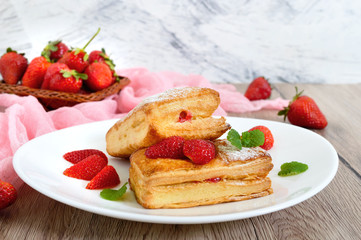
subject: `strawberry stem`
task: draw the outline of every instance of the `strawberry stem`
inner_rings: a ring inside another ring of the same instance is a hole
[[[86,44],[82,49],[85,50],[85,49],[90,43],[98,34],[100,32],[100,28],[99,27],[97,31],[92,37]]]

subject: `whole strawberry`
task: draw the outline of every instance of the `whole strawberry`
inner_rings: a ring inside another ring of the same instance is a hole
[[[317,105],[315,101],[311,98],[307,96],[302,96],[303,91],[299,92],[297,88],[296,86],[296,94],[293,99],[289,104],[289,106],[278,112],[278,116],[284,115],[284,121],[287,117],[290,123],[298,126],[313,129],[322,129],[326,127],[328,123],[326,118]]]
[[[22,77],[28,65],[28,61],[27,60],[24,56],[24,54],[20,54],[10,48],[7,48],[7,52],[0,58],[0,73],[2,76],[5,83],[10,84],[17,84],[19,80],[21,80]]]
[[[103,62],[92,62],[86,69],[84,73],[88,75],[88,78],[85,84],[92,91],[99,91],[108,87],[114,83],[114,81],[112,77],[112,73],[108,65]]]
[[[73,69],[80,73],[84,71],[89,64],[87,60],[87,56],[88,56],[85,51],[81,50],[74,50],[70,52],[66,52],[63,56],[63,57],[57,62],[66,64],[70,69]]]
[[[44,79],[45,74],[48,68],[51,64],[45,57],[41,56],[35,58],[31,61],[22,78],[22,85],[33,88],[40,88]]]
[[[58,62],[66,64],[71,69],[73,69],[80,73],[82,73],[86,68],[89,64],[88,60],[89,56],[86,52],[85,49],[96,36],[99,33],[100,29],[100,27],[97,32],[93,36],[86,44],[83,48],[77,48],[69,52],[67,52],[60,58]]]
[[[110,165],[107,165],[87,184],[86,189],[98,189],[111,188],[116,186],[120,183],[120,179],[114,167]]]
[[[82,80],[87,80],[87,75],[70,69],[66,64],[60,63],[54,63],[48,68],[44,77],[44,80],[41,87],[42,89],[46,89],[59,91],[77,93],[81,89],[82,85]]]
[[[146,157],[154,159],[157,158],[166,158],[179,159],[184,158],[183,149],[183,145],[185,141],[186,140],[182,137],[178,136],[174,136],[167,138],[152,146],[148,147],[146,151],[145,152]]]
[[[59,60],[69,49],[66,44],[64,44],[61,40],[58,40],[54,41],[49,41],[45,48],[43,50],[41,54],[41,56],[45,57],[49,62],[55,62]]]
[[[215,146],[211,141],[199,139],[191,139],[193,140],[189,140],[185,141],[183,148],[183,152],[185,156],[189,158],[193,163],[197,164],[202,165],[206,164],[216,157],[216,150]]]
[[[9,206],[14,203],[17,197],[17,192],[14,186],[9,183],[0,180],[0,210],[5,208]]]
[[[101,51],[97,50],[92,51],[89,55],[89,59],[88,60],[90,64],[94,62],[102,62],[106,63],[109,67],[111,71],[113,80],[111,81],[113,82],[120,81],[120,78],[115,71],[115,64],[113,60],[107,55],[105,49],[103,48],[102,47]]]
[[[271,96],[271,93],[272,89],[268,81],[263,77],[257,77],[259,78],[255,78],[248,87],[245,93],[245,97],[252,101],[254,100],[258,100],[267,99]]]
[[[272,133],[269,128],[259,125],[261,126],[256,126],[252,128],[249,130],[247,131],[252,131],[257,129],[263,132],[265,138],[264,143],[264,144],[260,146],[262,148],[266,150],[270,150],[273,146],[274,142],[274,139]]]

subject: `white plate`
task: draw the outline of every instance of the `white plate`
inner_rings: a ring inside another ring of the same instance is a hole
[[[266,197],[251,200],[183,209],[161,209],[153,210],[145,209],[136,202],[132,191],[128,190],[121,201],[110,201],[102,199],[99,195],[100,190],[85,190],[87,181],[79,180],[67,177],[61,173],[72,164],[63,159],[62,155],[67,152],[79,149],[94,148],[106,152],[105,135],[108,129],[114,124],[116,120],[111,120],[86,124],[64,129],[41,136],[26,143],[16,152],[13,161],[14,168],[22,180],[39,192],[51,198],[74,207],[98,214],[117,218],[144,222],[174,224],[192,224],[220,222],[242,219],[261,215],[281,210],[299,203],[313,196],[327,186],[336,174],[338,166],[338,156],[332,145],[321,136],[309,130],[283,123],[255,119],[227,117],[227,121],[239,132],[245,131],[256,125],[264,125],[270,128],[275,138],[274,147],[269,151],[273,159],[274,167],[270,173],[274,194]],[[277,174],[283,162],[298,161],[308,164],[309,168],[306,172],[295,176],[287,177],[279,177]],[[125,160],[109,157],[109,164],[114,166],[120,176],[122,183],[128,181],[128,174],[129,162]]]

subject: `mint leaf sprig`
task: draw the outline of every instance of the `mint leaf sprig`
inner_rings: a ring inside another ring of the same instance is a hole
[[[126,182],[121,188],[117,190],[109,189],[105,189],[100,192],[100,196],[105,199],[108,200],[114,201],[118,200],[124,195],[127,190],[126,184],[127,186],[128,182]]]
[[[308,170],[308,165],[300,162],[294,161],[291,162],[283,163],[280,168],[282,169],[278,172],[278,175],[283,177],[286,176],[290,176],[299,174]]]
[[[247,131],[243,132],[241,136],[235,129],[232,129],[228,132],[227,139],[231,144],[240,149],[242,149],[242,147],[254,147],[261,146],[264,144],[265,138],[264,133],[261,131],[257,129],[251,131]]]

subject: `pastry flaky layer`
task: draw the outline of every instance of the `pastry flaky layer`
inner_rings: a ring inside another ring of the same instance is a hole
[[[217,119],[211,116],[220,104],[219,92],[208,88],[188,87],[184,88],[175,88],[146,99],[137,106],[122,119],[109,129],[106,135],[106,148],[108,153],[113,156],[120,157],[129,157],[134,151],[154,144],[165,138],[173,136],[181,136],[187,139],[206,139],[210,140],[218,138],[230,128],[230,126],[223,117]],[[191,115],[191,121],[180,122],[179,118],[181,114]]]
[[[131,188],[134,192],[137,200],[144,208],[181,208],[244,200],[268,195],[272,193],[271,181],[267,176],[273,167],[271,156],[267,152],[260,148],[244,148],[240,150],[231,145],[227,140],[214,140],[217,151],[216,158],[204,165],[199,165],[193,164],[190,160],[180,159],[148,159],[145,155],[145,149],[141,149],[133,153],[130,158],[129,180]]]

